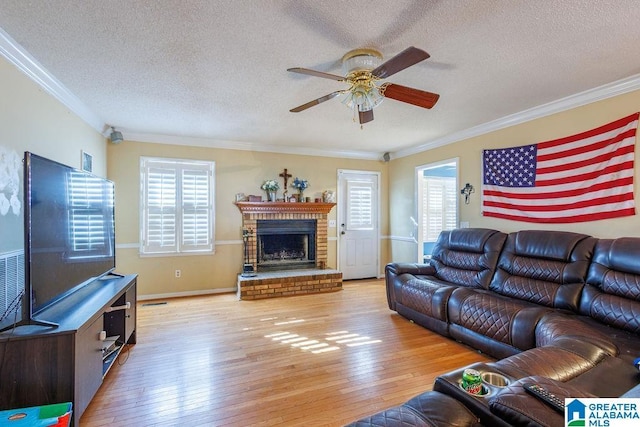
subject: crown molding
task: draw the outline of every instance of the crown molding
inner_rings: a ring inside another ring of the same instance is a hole
[[[20,45],[0,27],[0,54],[32,80],[98,132],[102,133],[104,129],[104,122],[78,98],[72,93]]]
[[[117,128],[125,134],[125,139],[131,141],[176,145],[180,145],[213,148],[261,152],[268,152],[281,154],[304,155],[322,157],[334,157],[364,160],[380,160],[382,157],[382,153],[374,152],[343,150],[329,150],[306,147],[299,147],[276,145],[239,141],[219,140],[201,137],[196,137],[156,134],[131,132],[121,128]]]
[[[430,141],[423,144],[392,153],[392,158],[401,158],[460,141],[540,118],[620,95],[640,89],[640,73],[632,76],[569,96],[489,122]]]

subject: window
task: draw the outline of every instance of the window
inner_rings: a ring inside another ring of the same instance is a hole
[[[349,206],[347,218],[347,230],[374,230],[373,217],[373,201],[374,183],[370,181],[348,181],[347,186],[348,200]]]
[[[457,204],[456,179],[452,177],[444,177],[424,176],[423,206],[423,236],[425,242],[435,242],[442,231],[456,228],[456,214]]]
[[[458,159],[451,159],[417,167],[416,172],[417,198],[416,203],[417,207],[418,221],[413,220],[415,240],[418,244],[418,261],[425,262],[430,258],[433,248],[441,231],[457,228],[458,211],[458,196],[457,183]]]
[[[141,157],[141,254],[211,253],[214,249],[213,244],[214,215],[213,202],[214,174],[215,162]]]

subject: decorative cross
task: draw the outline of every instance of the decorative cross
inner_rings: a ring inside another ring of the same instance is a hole
[[[292,177],[292,175],[287,173],[287,169],[285,168],[283,172],[284,173],[279,174],[279,176],[284,178],[284,190],[286,193],[287,189],[287,186],[288,178]]]

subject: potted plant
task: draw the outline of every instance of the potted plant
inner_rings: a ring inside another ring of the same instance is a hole
[[[299,194],[298,195],[298,201],[303,203],[304,199],[304,198],[303,194],[305,189],[309,187],[309,184],[307,180],[300,179],[296,177],[291,185],[293,187],[297,189]]]
[[[261,188],[267,192],[267,200],[272,202],[276,201],[277,190],[279,189],[279,185],[277,181],[275,180],[267,180],[262,184]]]

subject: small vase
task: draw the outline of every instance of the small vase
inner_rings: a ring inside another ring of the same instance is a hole
[[[268,197],[268,201],[270,202],[274,202],[276,201],[277,193],[276,191],[268,191],[267,193]]]
[[[303,191],[299,191],[298,197],[298,201],[300,202],[304,202],[305,200],[303,193]]]

